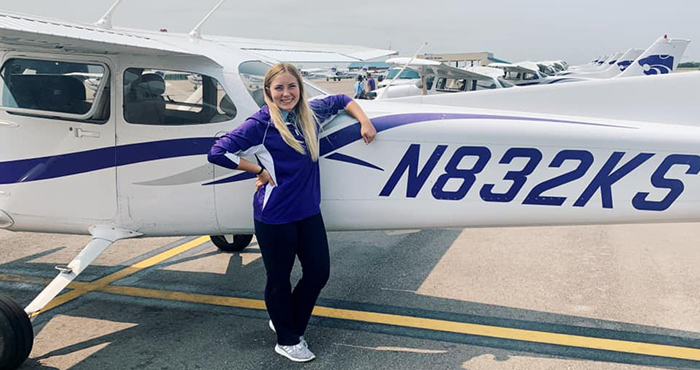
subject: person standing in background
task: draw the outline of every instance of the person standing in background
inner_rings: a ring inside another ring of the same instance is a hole
[[[362,75],[358,75],[357,77],[357,81],[354,85],[354,93],[353,98],[356,99],[366,99],[365,88],[363,81],[363,77]]]
[[[376,83],[374,79],[372,77],[371,73],[368,72],[366,76],[367,76],[367,92],[370,92],[375,90],[376,88]]]

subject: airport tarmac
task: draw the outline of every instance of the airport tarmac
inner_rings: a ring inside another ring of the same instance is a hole
[[[286,369],[294,367],[313,369],[575,369],[700,369],[700,256],[696,240],[700,240],[700,223],[676,224],[415,230],[329,233],[332,265],[331,279],[321,295],[305,337],[318,358],[309,364],[297,365],[274,353],[275,336],[268,328],[263,299],[265,272],[256,242],[240,253],[220,253],[205,236],[124,240],[113,245],[34,321],[35,347],[23,369]],[[85,245],[90,237],[0,231],[0,294],[8,295],[24,306],[57,274],[53,266],[67,264]],[[350,93],[353,80],[338,82],[313,81],[330,91]],[[298,264],[293,273],[294,282],[301,276]]]
[[[319,358],[303,367],[314,369],[592,369],[700,368],[700,274],[696,240],[700,237],[699,224],[632,225],[522,228],[447,229],[407,231],[329,233],[333,276],[321,296],[306,337]],[[78,278],[54,308],[35,318],[36,345],[24,368],[63,369],[121,368],[126,369],[285,369],[293,365],[273,352],[275,337],[268,328],[263,298],[265,272],[255,240],[243,253],[221,253],[204,237],[127,240],[116,243]],[[86,237],[0,231],[0,291],[26,305],[55,274],[54,265],[67,263],[86,244]],[[297,265],[293,277],[301,275]]]

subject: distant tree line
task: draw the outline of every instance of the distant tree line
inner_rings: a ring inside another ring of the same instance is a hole
[[[685,63],[680,63],[678,66],[678,68],[700,68],[700,62],[683,62]]]

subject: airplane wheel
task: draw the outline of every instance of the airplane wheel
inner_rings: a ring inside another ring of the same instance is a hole
[[[234,235],[233,243],[229,243],[223,235],[214,236],[210,236],[211,241],[222,251],[227,252],[237,252],[241,251],[249,245],[252,239],[253,235],[249,234],[250,235]]]
[[[16,369],[27,359],[32,349],[34,336],[32,325],[28,315],[12,300],[4,296],[0,296],[0,369]]]

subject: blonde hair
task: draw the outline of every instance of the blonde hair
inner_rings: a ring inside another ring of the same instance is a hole
[[[270,116],[275,127],[279,132],[285,143],[301,154],[307,154],[300,142],[296,140],[288,128],[282,117],[280,109],[274,102],[271,95],[270,86],[272,81],[279,75],[285,73],[289,73],[297,80],[299,91],[299,99],[296,107],[296,112],[297,122],[299,123],[309,155],[314,162],[318,160],[319,154],[319,148],[317,128],[317,119],[310,106],[305,94],[303,80],[299,71],[291,64],[282,62],[275,65],[270,68],[266,74],[264,80],[264,99],[269,109]]]

